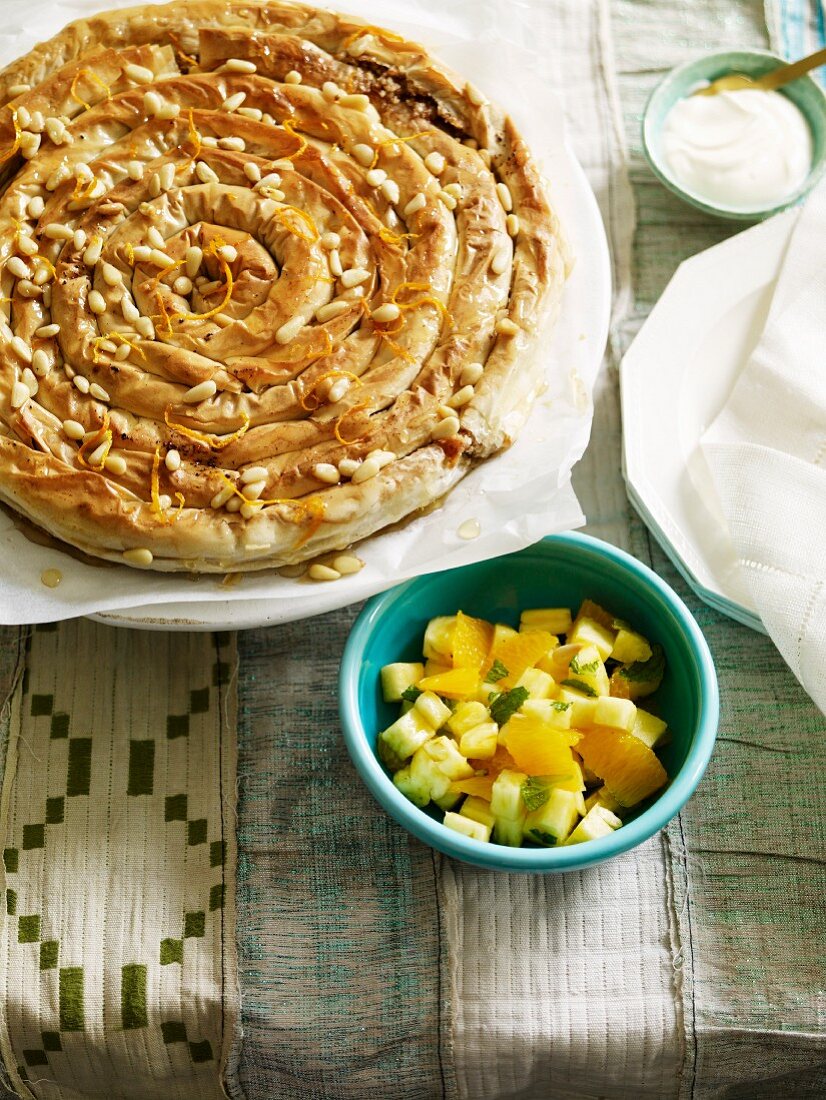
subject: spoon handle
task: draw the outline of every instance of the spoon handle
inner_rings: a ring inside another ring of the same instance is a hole
[[[810,70],[826,63],[826,47],[791,64],[781,66],[769,72],[755,81],[756,86],[767,91],[775,89],[798,78]]]

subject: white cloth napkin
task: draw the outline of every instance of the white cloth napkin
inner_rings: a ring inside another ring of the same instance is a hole
[[[791,237],[761,339],[742,372],[725,406],[701,441],[742,568],[765,627],[795,675],[822,711],[826,714],[826,180],[817,187],[803,207]]]

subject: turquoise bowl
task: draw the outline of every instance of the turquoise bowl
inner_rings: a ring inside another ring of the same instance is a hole
[[[612,545],[582,534],[570,533],[549,537],[520,552],[468,566],[416,578],[371,599],[357,618],[344,650],[339,677],[339,703],[345,741],[355,767],[379,804],[417,839],[450,856],[478,866],[502,871],[545,873],[586,868],[628,850],[651,837],[679,812],[699,783],[713,749],[719,718],[718,685],[709,648],[689,610],[673,590],[646,566]],[[518,626],[519,610],[533,606],[577,606],[586,596],[596,600],[664,646],[668,671],[656,697],[658,711],[672,729],[672,742],[659,754],[671,780],[665,789],[611,836],[565,848],[512,848],[476,841],[448,829],[431,812],[419,809],[397,790],[375,754],[377,734],[398,716],[398,706],[382,702],[380,668],[390,662],[420,660],[423,633],[429,618],[458,611]]]
[[[812,165],[808,176],[799,188],[780,202],[769,207],[739,208],[711,203],[700,195],[683,187],[674,179],[661,153],[660,140],[665,117],[677,101],[687,96],[697,86],[734,72],[757,78],[784,63],[785,59],[766,51],[751,50],[747,51],[727,51],[704,56],[673,69],[655,89],[650,97],[644,113],[642,131],[643,149],[650,168],[664,185],[684,201],[712,215],[737,220],[761,220],[797,203],[810,191],[826,169],[826,95],[820,85],[807,75],[779,89],[780,93],[788,97],[804,115],[812,134],[813,142]]]

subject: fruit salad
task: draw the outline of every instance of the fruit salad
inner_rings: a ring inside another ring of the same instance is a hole
[[[423,638],[423,661],[392,663],[380,670],[384,701],[400,704],[400,717],[378,735],[377,752],[397,788],[420,808],[436,804],[447,827],[475,840],[517,847],[526,844],[553,846],[576,844],[604,836],[621,827],[625,814],[663,787],[669,778],[655,751],[669,739],[667,724],[639,702],[657,691],[665,671],[664,650],[608,610],[586,599],[574,617],[568,608],[533,608],[522,611],[518,629],[462,613],[430,619]]]

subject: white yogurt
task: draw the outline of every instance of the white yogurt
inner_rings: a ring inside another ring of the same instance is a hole
[[[664,160],[677,184],[701,198],[714,204],[742,210],[759,209],[774,205],[794,193],[807,177],[812,163],[812,135],[804,116],[792,101],[780,93],[757,90],[740,90],[709,96],[690,96],[677,102],[667,115],[662,130],[661,149]]]

